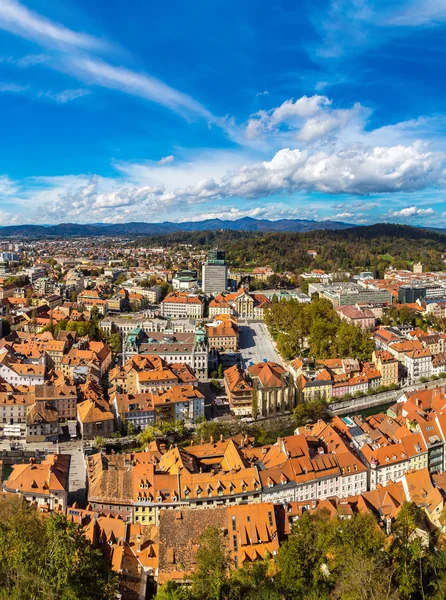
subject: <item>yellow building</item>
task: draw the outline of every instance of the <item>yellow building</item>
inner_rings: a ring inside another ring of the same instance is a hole
[[[398,385],[398,368],[399,364],[397,358],[388,352],[382,350],[380,351],[374,351],[372,355],[372,361],[374,362],[376,369],[381,372],[381,385],[387,386],[392,385]]]

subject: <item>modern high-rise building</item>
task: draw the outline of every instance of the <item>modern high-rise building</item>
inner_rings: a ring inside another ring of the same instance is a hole
[[[220,250],[209,250],[207,260],[202,267],[202,288],[204,293],[216,295],[226,290],[228,285],[228,269],[225,258],[225,252]]]
[[[398,299],[399,303],[414,303],[419,299],[421,300],[426,298],[427,292],[426,287],[420,286],[408,286],[401,286],[398,290]]]

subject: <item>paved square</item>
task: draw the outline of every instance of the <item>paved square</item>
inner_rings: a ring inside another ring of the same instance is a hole
[[[246,325],[240,325],[239,329],[240,333],[240,351],[242,359],[242,368],[245,369],[252,363],[263,361],[265,359],[279,364],[283,364],[281,359],[275,349],[272,341],[265,324],[261,322],[251,322]]]

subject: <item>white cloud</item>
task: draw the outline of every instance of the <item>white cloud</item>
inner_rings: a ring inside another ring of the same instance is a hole
[[[411,0],[406,7],[400,8],[383,21],[385,25],[396,26],[409,27],[438,24],[446,21],[446,5],[444,0],[424,0],[420,2],[417,0]]]
[[[246,217],[258,219],[278,220],[283,219],[299,219],[314,220],[318,218],[317,211],[310,209],[294,208],[282,203],[271,204],[249,208],[228,207],[224,212],[218,211],[203,212],[192,216],[181,219],[183,221],[187,220],[197,222],[209,219],[234,220]]]
[[[82,97],[91,94],[90,90],[80,88],[76,89],[69,89],[63,90],[59,92],[47,91],[43,91],[39,92],[38,96],[50,99],[55,101],[61,104],[65,104],[71,101]]]
[[[330,217],[330,219],[337,220],[348,219],[354,217],[354,214],[350,212],[342,212],[344,213],[339,213]]]
[[[7,176],[5,175],[0,175],[0,199],[6,197],[14,195],[18,190],[18,185]]]
[[[242,164],[252,162],[251,154],[234,150],[208,149],[198,149],[185,151],[178,148],[174,162],[161,165],[153,160],[141,163],[118,162],[113,165],[126,180],[137,186],[146,185],[163,185],[169,190],[191,186],[201,179],[211,178],[217,181],[224,177],[228,171],[236,170]]]
[[[35,65],[40,64],[49,60],[49,56],[45,54],[30,54],[20,57],[8,56],[4,56],[0,57],[0,63],[4,63],[13,65],[22,68],[27,68]]]
[[[161,212],[167,210],[169,203],[167,198],[160,199],[164,193],[164,188],[156,186],[142,186],[138,187],[121,185],[118,189],[110,189],[110,185],[117,184],[94,176],[88,181],[80,181],[71,185],[69,189],[61,193],[51,200],[40,205],[36,212],[45,214],[45,219],[55,223],[63,220],[88,221],[93,213],[101,220],[105,221],[121,214],[125,209],[147,216],[147,210],[151,209]]]
[[[0,92],[15,93],[20,93],[28,91],[31,87],[28,85],[21,85],[13,83],[7,82],[0,82]]]
[[[380,0],[330,0],[328,4],[315,2],[311,4],[312,12],[311,18],[314,28],[320,33],[320,42],[316,44],[312,42],[306,45],[306,49],[312,60],[320,57],[325,63],[327,59],[337,61],[348,55],[357,55],[361,52],[384,45],[394,38],[400,39],[404,32],[411,33],[413,27],[435,26],[446,22],[446,6],[444,0],[399,0],[395,2],[388,2]]]
[[[412,207],[407,207],[402,209],[398,211],[389,210],[388,216],[395,217],[399,217],[406,218],[422,216],[427,216],[435,214],[433,208],[422,209],[415,206],[410,206]]]
[[[411,146],[379,147],[368,149],[360,147],[352,147],[330,153],[319,151],[312,153],[308,151],[284,149],[276,153],[272,160],[243,167],[225,178],[220,189],[220,194],[253,198],[285,192],[291,192],[299,190],[319,191],[329,193],[351,193],[361,195],[373,193],[404,191],[415,191],[431,185],[439,184],[443,177],[443,156],[430,152],[418,143]]]
[[[52,22],[44,17],[30,10],[15,0],[2,0],[0,3],[0,28],[4,29],[17,35],[36,42],[45,46],[53,47],[54,45],[60,48],[76,48],[84,50],[91,49],[99,49],[107,46],[104,42],[90,35],[83,33],[75,32],[65,27],[61,24]]]
[[[66,220],[87,221],[94,214],[96,220],[123,221],[133,218],[148,220],[160,220],[161,215],[171,215],[176,212],[187,214],[187,220],[192,206],[225,200],[224,210],[202,211],[225,217],[228,198],[238,198],[251,200],[280,195],[294,196],[302,192],[302,199],[294,199],[294,207],[282,206],[283,218],[289,218],[293,210],[302,213],[305,207],[304,192],[347,193],[357,196],[382,193],[395,194],[411,192],[441,184],[443,175],[443,156],[430,152],[419,143],[411,146],[379,147],[368,149],[356,147],[331,152],[284,149],[276,153],[270,161],[255,162],[227,171],[219,178],[208,176],[193,180],[201,170],[201,163],[153,164],[133,168],[129,165],[121,165],[126,178],[109,180],[96,177],[90,180],[69,181],[67,190],[60,192],[64,182],[50,182],[59,194],[52,192],[51,201],[45,203],[45,192],[41,190],[39,212],[54,221]],[[353,201],[335,205],[339,210],[331,219],[359,222],[377,204],[369,201]],[[434,214],[431,208],[410,207],[386,215],[395,218],[425,217]],[[243,215],[272,217],[268,207],[242,207]],[[182,187],[173,187],[172,182],[183,183]],[[276,205],[274,218],[279,218]]]
[[[171,163],[174,161],[174,157],[173,155],[169,155],[162,158],[158,161],[158,164],[163,165]]]
[[[49,60],[49,56],[45,54],[41,53],[42,54],[31,54],[18,58],[13,63],[22,68],[27,68],[39,64],[43,63]]]
[[[296,100],[287,100],[281,105],[268,111],[260,111],[251,116],[246,125],[245,130],[246,137],[251,140],[273,134],[284,133],[288,135],[292,132],[296,132],[294,138],[304,143],[311,143],[323,139],[355,122],[364,127],[366,121],[370,111],[358,103],[349,109],[332,108],[332,102],[327,96],[314,95],[310,97],[304,96]]]

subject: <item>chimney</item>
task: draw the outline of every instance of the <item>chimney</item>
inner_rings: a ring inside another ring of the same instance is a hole
[[[138,534],[136,537],[136,547],[137,553],[140,553],[141,551],[141,541],[142,537],[141,534]]]

